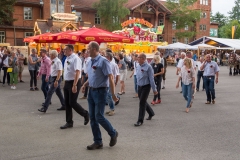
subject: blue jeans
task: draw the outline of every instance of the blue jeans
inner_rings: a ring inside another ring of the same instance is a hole
[[[114,137],[116,135],[116,131],[115,130],[110,123],[104,116],[104,112],[105,108],[107,93],[107,88],[103,88],[95,89],[89,88],[88,100],[89,110],[90,122],[93,135],[94,139],[94,142],[97,144],[102,144],[102,140],[101,133],[99,126],[99,124],[107,131],[110,137]]]
[[[58,82],[58,85],[55,89],[54,84],[54,83],[56,79],[56,77],[53,78],[52,76],[51,81],[51,85],[47,93],[47,96],[45,100],[44,107],[47,110],[51,101],[52,96],[55,91],[56,93],[56,94],[58,97],[61,103],[62,107],[65,107],[65,102],[61,89],[60,84],[61,86],[62,78],[60,78]]]
[[[138,92],[137,79],[136,75],[134,75],[134,82],[135,92],[137,95]]]
[[[188,85],[186,85],[182,83],[182,90],[183,96],[187,102],[186,108],[187,107],[188,109],[192,100],[192,93],[193,89],[192,88],[192,83]]]
[[[49,90],[49,81],[47,82],[45,81],[46,77],[46,75],[42,75],[42,82],[41,89],[44,95],[45,100],[46,99],[48,90]]]
[[[115,109],[115,105],[113,101],[111,91],[109,87],[108,89],[107,98],[107,102],[110,108],[110,110],[114,110]]]
[[[214,86],[215,76],[212,76],[208,77],[204,76],[204,84],[206,92],[207,97],[207,101],[211,102],[213,100],[216,98],[215,95],[215,91]]]
[[[196,88],[199,90],[201,78],[203,79],[203,71],[198,71],[197,78],[197,84]],[[203,82],[203,86],[202,89],[205,89],[204,84]]]

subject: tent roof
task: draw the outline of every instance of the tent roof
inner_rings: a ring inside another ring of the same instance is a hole
[[[158,46],[159,49],[185,49],[196,50],[197,48],[198,47],[190,46],[190,45],[178,42],[176,43],[170,44],[166,46]]]
[[[222,47],[226,48],[227,47],[234,48],[238,50],[240,50],[240,39],[231,39],[223,38],[207,37],[203,37],[201,38],[200,38],[190,43],[190,45],[196,45],[204,42],[205,43],[212,46],[218,47]]]

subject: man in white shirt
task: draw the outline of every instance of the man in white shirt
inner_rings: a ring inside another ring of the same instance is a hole
[[[133,75],[134,77],[134,85],[135,93],[136,95],[132,98],[138,98],[138,90],[137,81],[136,72],[137,68],[139,65],[138,60],[137,62],[138,56],[138,54],[135,54],[133,57],[133,61],[134,59],[133,64],[134,69],[130,77],[131,79]]]
[[[203,79],[203,76],[204,70],[201,70],[201,66],[202,66],[204,62],[204,58],[202,57],[200,57],[199,61],[197,61],[198,72],[197,77],[197,81],[196,90],[199,91],[199,89],[201,78]],[[204,91],[205,87],[204,86],[204,82],[203,84],[202,91]]]
[[[77,103],[77,99],[81,85],[80,77],[81,79],[81,69],[82,71],[81,64],[81,60],[78,56],[77,54],[73,53],[73,49],[74,49],[72,45],[66,45],[64,50],[65,54],[67,57],[65,61],[64,68],[64,78],[65,82],[64,89],[64,94],[66,109],[66,124],[60,127],[60,129],[64,129],[71,128],[73,127],[73,123],[72,116],[73,118],[72,108],[79,114],[83,117],[84,117],[84,125],[87,125],[89,121],[89,116],[88,111],[84,109],[81,105]]]
[[[115,88],[119,80],[120,72],[119,74],[119,69],[118,65],[114,62],[112,61],[113,57],[113,54],[110,52],[106,52],[106,53],[105,57],[109,60],[107,61],[110,61],[110,65],[112,70],[112,73],[114,78]],[[107,115],[112,116],[115,114],[115,105],[117,105],[119,103],[120,99],[119,95],[118,97],[117,95],[118,100],[115,104],[114,106],[114,102],[112,98],[111,89],[109,88],[107,96],[107,102],[110,108],[110,110],[106,112]]]
[[[55,91],[61,103],[61,104],[63,106],[56,110],[65,110],[65,101],[60,87],[62,80],[62,71],[63,69],[61,60],[58,57],[58,52],[56,50],[52,50],[50,53],[50,59],[52,60],[51,67],[51,80],[50,78],[51,85],[47,93],[47,97],[46,98],[42,108],[37,110],[40,112],[44,112],[44,114],[47,110],[51,101],[52,96]]]
[[[83,84],[88,80],[87,67],[89,63],[90,59],[91,61],[91,56],[90,58],[89,54],[87,50],[84,55],[83,69],[84,75],[82,83]],[[86,99],[87,97],[88,91],[88,87],[86,87],[85,90],[83,97],[79,98],[82,99]]]

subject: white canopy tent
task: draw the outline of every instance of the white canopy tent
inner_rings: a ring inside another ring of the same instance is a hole
[[[190,45],[178,42],[176,43],[170,44],[166,46],[158,46],[158,49],[180,49],[193,50],[197,50],[198,48],[194,46],[190,46]]]

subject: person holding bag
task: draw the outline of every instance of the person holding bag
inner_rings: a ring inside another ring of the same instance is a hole
[[[16,56],[17,55],[13,52],[11,52],[11,55],[8,60],[9,67],[7,71],[9,73],[10,77],[10,81],[11,89],[16,89],[16,85],[18,80],[18,71],[19,73],[18,66],[18,62]]]

